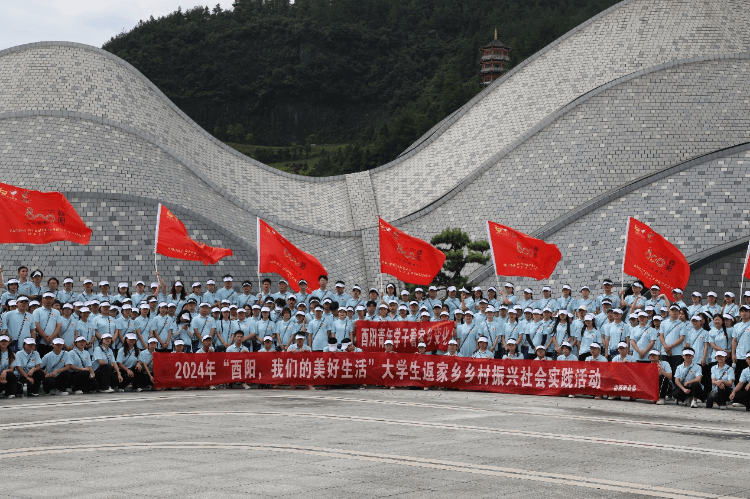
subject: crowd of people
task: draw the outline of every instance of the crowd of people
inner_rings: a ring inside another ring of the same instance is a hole
[[[347,291],[344,281],[337,281],[331,291],[327,276],[320,276],[317,289],[308,294],[308,282],[300,281],[298,294],[281,278],[273,291],[271,279],[263,279],[258,293],[247,279],[237,289],[232,275],[224,275],[219,285],[213,280],[186,284],[178,280],[168,285],[157,272],[157,280],[148,284],[120,282],[113,289],[108,281],[84,280],[79,290],[73,278],[44,278],[43,271],[18,267],[16,279],[0,280],[4,292],[0,300],[0,390],[10,399],[24,389],[29,395],[59,394],[150,389],[153,385],[153,352],[206,353],[217,352],[358,351],[354,326],[357,321],[454,321],[455,329],[447,351],[426,351],[426,343],[419,342],[416,353],[482,358],[604,362],[651,362],[659,365],[660,405],[670,400],[697,408],[699,400],[707,407],[750,406],[750,291],[744,292],[741,305],[732,292],[725,292],[721,302],[716,292],[690,292],[688,305],[680,288],[671,290],[674,302],[656,285],[647,290],[640,280],[615,293],[612,280],[604,280],[597,296],[585,285],[575,295],[570,285],[562,285],[556,298],[550,286],[543,286],[539,297],[529,287],[516,295],[515,285],[509,281],[502,287],[459,289],[450,285],[441,299],[435,286],[398,291],[390,282],[383,292],[354,285]],[[394,349],[391,339],[382,344],[386,352]]]

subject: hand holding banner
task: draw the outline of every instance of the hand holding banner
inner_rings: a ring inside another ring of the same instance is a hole
[[[84,245],[89,243],[92,232],[85,224],[68,200],[60,192],[45,192],[25,189],[0,182],[0,243],[19,243],[42,244],[65,240]]]
[[[189,237],[187,230],[184,225],[171,211],[161,204],[158,206],[154,252],[168,257],[191,261],[200,261],[207,265],[213,265],[223,258],[233,254],[231,249],[212,247],[196,241]]]
[[[550,244],[522,233],[509,227],[489,221],[487,221],[487,229],[494,266],[497,275],[531,277],[538,280],[547,279],[554,271],[561,258],[561,254],[559,250],[554,244]]]
[[[292,289],[296,292],[300,292],[299,281],[303,279],[308,282],[308,291],[313,291],[319,288],[319,276],[327,275],[327,271],[316,257],[299,249],[280,234],[272,227],[258,217],[257,222],[257,240],[259,273],[275,273],[285,278]]]
[[[676,288],[684,289],[688,282],[690,274],[690,265],[679,249],[647,225],[631,217],[628,222],[623,269],[624,273],[641,279],[648,289],[654,284],[658,284],[663,292],[670,300],[674,300],[672,290]]]
[[[430,284],[441,269],[446,258],[445,253],[424,241],[409,235],[379,218],[379,231],[381,272],[391,275],[404,282],[415,284],[426,285]]]

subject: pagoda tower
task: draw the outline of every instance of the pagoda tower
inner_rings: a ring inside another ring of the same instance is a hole
[[[488,85],[501,76],[506,71],[506,67],[510,60],[510,54],[511,48],[497,39],[497,30],[495,30],[494,40],[479,49],[482,54],[480,61],[481,67],[479,74],[482,78],[482,84]]]

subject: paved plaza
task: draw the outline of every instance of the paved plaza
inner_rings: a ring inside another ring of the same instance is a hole
[[[0,498],[101,497],[300,497],[311,498],[366,497],[623,497],[708,498],[749,496],[750,414],[742,409],[712,410],[585,398],[542,397],[434,390],[269,390],[170,391],[1,400],[3,482]]]

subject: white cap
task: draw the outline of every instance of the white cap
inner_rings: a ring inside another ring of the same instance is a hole
[[[388,339],[386,340],[385,340],[384,344],[387,345],[389,345],[387,344],[393,345],[393,341],[389,339]]]
[[[90,279],[85,279],[83,282],[84,285],[89,283],[93,284],[93,281]]]
[[[365,306],[360,304],[356,307],[356,311],[362,311],[366,310],[366,308]]]
[[[109,286],[109,282],[105,280],[103,280],[98,283],[98,286]]]
[[[572,290],[571,286],[567,284],[564,284],[562,287],[563,290]]]
[[[537,347],[536,345],[536,350],[545,350],[545,346],[543,345],[538,345]]]
[[[505,287],[515,288],[514,284],[510,283],[511,282],[507,282],[504,284],[504,288]]]
[[[9,300],[7,303],[8,306],[11,307],[16,306],[17,304],[17,300]]]
[[[684,294],[683,290],[680,288],[676,288],[672,291],[673,293]]]
[[[44,298],[53,298],[55,297],[54,293],[49,292],[45,292],[42,296]]]
[[[304,334],[296,334],[295,337],[296,340],[303,339],[303,340],[307,338],[306,337]]]
[[[733,292],[726,291],[724,295],[725,297],[729,297],[734,298],[735,296]]]
[[[73,304],[74,307],[80,307],[84,306],[84,303],[80,301],[75,301]]]
[[[199,282],[194,282],[191,287],[193,288],[197,287],[201,287],[203,285]]]
[[[74,342],[76,342],[76,343],[80,341],[86,341],[86,338],[82,336],[79,336],[75,338]]]
[[[725,351],[717,351],[715,355],[718,356],[728,357],[727,356],[727,352]]]
[[[402,290],[401,293],[402,296],[407,295],[409,295],[409,291],[407,290]]]
[[[452,340],[449,340],[448,344],[451,345],[456,345],[458,344],[456,340],[454,339],[450,339]],[[750,353],[748,354],[749,356],[750,354]]]
[[[72,283],[74,283],[74,280],[71,278],[66,278],[63,280],[63,284]]]
[[[508,344],[513,344],[513,345],[517,344],[517,341],[514,339],[510,339],[505,343]]]
[[[466,315],[471,315],[473,318],[474,314],[471,310],[467,310],[467,311],[463,313]]]
[[[265,306],[264,306],[261,308],[261,312],[269,312],[271,311],[269,307]],[[318,308],[320,308],[319,306]]]
[[[701,321],[702,319],[702,317],[696,314],[691,319],[691,321]]]
[[[125,310],[129,310],[133,308],[132,305],[128,304],[123,304],[122,309]]]
[[[542,310],[537,308],[536,308],[532,310],[532,314],[542,314]]]
[[[408,307],[407,306],[402,304],[403,305],[399,305],[397,309],[399,311],[403,310],[408,311]]]
[[[686,355],[693,355],[694,357],[695,353],[694,350],[690,349],[691,348],[687,348],[683,350],[683,356]]]
[[[454,286],[449,286],[447,289],[448,292],[456,291],[456,287]]]
[[[585,289],[589,290],[590,292],[590,288],[586,285],[585,285],[581,287],[580,290],[581,291]]]
[[[657,315],[656,314],[653,318],[653,320],[663,321],[662,320],[664,319],[661,316]]]
[[[644,310],[647,311],[654,311],[654,307],[650,305],[648,305],[644,307]]]
[[[120,282],[119,284],[118,282],[118,288],[125,288],[129,287],[128,283],[124,282]]]
[[[488,341],[487,337],[483,336],[480,336],[477,340],[477,342],[483,342],[488,343]]]
[[[593,320],[595,319],[595,316],[592,314],[586,314],[584,317],[584,321]]]
[[[167,307],[168,307],[168,303],[166,302],[161,302],[158,304],[158,308]]]
[[[215,281],[211,279],[209,279],[206,284],[209,285],[215,284]]]
[[[147,341],[148,344],[153,343],[158,343],[158,341],[157,339],[152,337],[153,338],[149,338]],[[210,336],[209,337],[210,339]]]
[[[426,348],[427,344],[423,342],[419,342],[418,347],[418,348],[421,347]]]
[[[590,348],[597,348],[601,349],[601,345],[598,343],[595,342],[590,345]]]
[[[223,313],[224,312],[229,312],[231,311],[229,307],[223,307],[219,310]]]
[[[713,291],[709,291],[707,294],[707,296],[710,296],[717,297],[717,293],[716,293]]]
[[[542,288],[542,292],[546,291],[550,291],[551,293],[551,288],[549,286],[545,286]]]
[[[419,315],[422,317],[430,317],[431,315],[427,312],[423,312]]]
[[[419,292],[423,293],[424,292],[422,288],[420,287],[416,288],[415,288],[414,292],[416,293]]]
[[[273,340],[272,336],[265,335],[263,339],[264,343],[266,341],[273,341]]]
[[[487,309],[486,307],[486,312],[493,312],[497,311],[495,309],[492,305],[488,305]]]
[[[437,291],[437,287],[435,286],[429,286],[428,291]]]
[[[352,290],[357,290],[361,291],[361,287],[360,286],[355,284],[352,288]]]
[[[568,314],[567,310],[563,309],[562,309],[558,311],[558,317],[563,316],[568,316]]]
[[[101,335],[101,339],[112,338],[112,335],[109,333],[105,333]]]
[[[657,284],[653,284],[650,289],[659,289],[660,291],[660,286]]]
[[[149,303],[144,302],[139,305],[140,310],[141,309],[148,309],[150,308],[148,304]]]
[[[533,294],[533,291],[529,288],[527,288],[523,290],[524,293]]]
[[[90,311],[91,310],[87,307],[83,307],[79,309],[80,314],[81,313],[89,313]]]
[[[136,334],[132,333],[129,333],[125,335],[125,339],[128,340],[137,340],[137,338]]]
[[[699,292],[695,291],[692,293],[692,297],[693,296],[697,297],[702,298],[702,294]]]
[[[64,309],[68,308],[72,310],[74,308],[72,304],[68,303],[66,303],[61,307]]]
[[[58,338],[53,339],[52,343],[53,345],[58,344],[64,344],[64,340],[62,338],[56,337]]]
[[[141,285],[145,286],[145,282],[141,280],[140,280],[136,282],[136,286]]]
[[[476,287],[472,288],[472,291],[482,291],[482,287],[480,286],[474,286]]]
[[[151,282],[150,287],[151,288],[158,287],[159,285],[159,283],[157,282]]]
[[[230,276],[228,276],[223,278],[223,282],[233,282],[233,278]]]
[[[174,341],[174,345],[176,346],[180,345],[184,345],[184,341],[180,339]]]
[[[546,307],[541,311],[544,312],[548,312],[552,313],[552,309],[550,307]]]
[[[20,284],[20,281],[18,279],[12,278],[7,281],[7,284]]]
[[[148,303],[157,303],[158,301],[155,297],[151,297],[148,301]]]
[[[32,301],[30,301],[29,305],[30,307],[36,305],[40,305],[40,303],[38,301],[34,300]],[[24,297],[22,297],[17,300],[18,301],[19,301]]]
[[[620,348],[628,348],[628,347],[627,343],[623,342],[619,342],[617,347]]]
[[[654,349],[653,349],[649,351],[648,355],[655,355],[660,356],[661,354],[658,350]]]
[[[100,303],[100,307],[109,307],[112,305],[107,301],[103,301]]]

